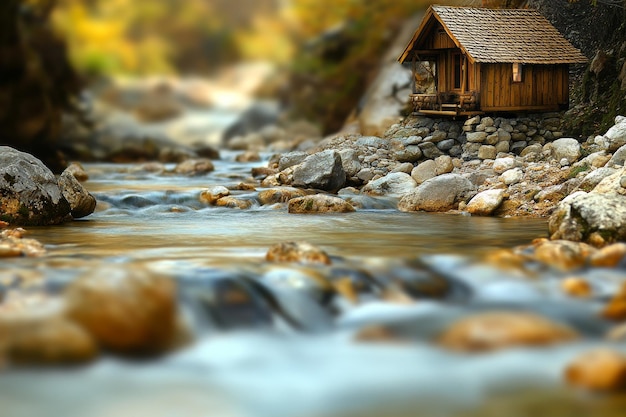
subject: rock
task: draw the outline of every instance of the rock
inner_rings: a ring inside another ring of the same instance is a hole
[[[434,161],[436,165],[436,175],[440,175],[453,172],[454,166],[452,159],[449,155],[443,155],[438,157]]]
[[[15,225],[45,225],[58,224],[68,220],[70,216],[71,207],[63,195],[54,175],[42,162],[30,155],[5,146],[0,146],[0,219]]]
[[[258,195],[258,199],[261,205],[274,204],[281,203],[285,203],[294,198],[306,196],[306,192],[300,189],[290,188],[274,188],[267,190],[261,191]]]
[[[581,190],[588,191],[592,190],[605,179],[616,173],[617,171],[616,169],[608,167],[603,167],[590,172],[584,177],[579,187]]]
[[[414,167],[412,163],[402,163],[396,166],[392,171],[392,173],[398,172],[402,172],[407,174],[410,175]]]
[[[205,174],[214,171],[214,166],[210,159],[200,158],[202,159],[191,159],[184,161],[180,163],[174,168],[174,172],[178,174],[187,175],[192,176]]]
[[[254,203],[250,200],[245,199],[241,199],[231,196],[225,196],[218,199],[214,204],[218,207],[234,208],[241,209],[249,209]]]
[[[417,165],[411,172],[411,177],[415,180],[418,185],[428,180],[437,176],[437,163],[433,160],[426,160]]]
[[[494,159],[496,158],[497,152],[496,147],[491,145],[481,145],[478,151],[478,158],[483,159]]]
[[[345,185],[346,180],[346,176],[339,153],[333,150],[327,150],[308,156],[301,164],[294,166],[293,177],[293,185],[297,187],[312,188],[333,192],[337,191]]]
[[[624,196],[626,193],[622,186],[622,182],[621,178],[626,175],[626,168],[621,168],[623,169],[618,169],[612,174],[602,179],[595,188],[591,191],[593,194],[614,195],[619,195]]]
[[[493,189],[491,190],[487,190],[480,193],[473,197],[469,202],[465,210],[474,215],[487,216],[492,214],[501,204],[505,197],[506,191],[502,189]]]
[[[33,239],[29,239],[23,238],[24,229],[19,228],[15,229],[8,229],[0,231],[0,258],[27,256],[35,257],[44,255],[46,252],[43,245],[39,242]]]
[[[507,185],[513,185],[518,183],[522,181],[524,175],[523,171],[519,168],[514,168],[504,172],[500,177],[500,181]]]
[[[262,101],[256,100],[249,108],[244,111],[236,121],[225,130],[222,137],[222,141],[228,145],[236,137],[241,137],[260,130],[267,126],[273,125],[277,121],[280,111],[279,107],[276,103],[268,101]]]
[[[558,161],[564,158],[571,164],[575,162],[580,158],[581,154],[581,150],[580,143],[576,139],[570,138],[562,138],[554,141],[545,145],[544,149],[549,150],[554,158]]]
[[[392,173],[373,181],[370,181],[367,185],[362,188],[362,192],[366,194],[378,196],[399,197],[413,190],[417,185],[416,181],[408,174],[400,172]]]
[[[468,132],[466,136],[467,136],[467,141],[471,143],[483,143],[487,137],[487,133],[483,132]]]
[[[60,176],[58,180],[58,183],[64,197],[70,203],[71,214],[73,218],[81,218],[89,215],[94,212],[97,202],[93,195],[84,188],[72,173],[66,169]]]
[[[70,172],[78,181],[83,182],[88,180],[89,176],[87,172],[86,172],[81,164],[77,162],[73,162],[64,170]]]
[[[501,174],[515,167],[516,162],[514,157],[507,157],[503,158],[499,158],[495,159],[492,168],[495,174]]]
[[[140,267],[131,268],[109,267],[101,267],[82,276],[68,286],[65,292],[68,315],[85,329],[105,349],[126,354],[149,353],[161,352],[171,347],[175,343],[177,335],[176,286],[172,280],[155,275]]]
[[[349,212],[354,212],[355,210],[351,204],[340,198],[327,195],[318,194],[308,196],[300,197],[289,200],[288,212],[296,214],[303,213],[313,213],[336,212],[344,213]]]
[[[626,121],[622,119],[616,119],[616,124],[607,131],[604,135],[600,137],[601,139],[596,141],[596,143],[609,152],[613,152],[617,151],[620,147],[626,145]]]
[[[297,151],[289,152],[281,155],[278,164],[278,171],[282,171],[288,168],[299,164],[305,160],[309,155],[307,152]]]
[[[615,268],[626,259],[626,243],[616,243],[600,249],[591,256],[589,260],[589,264],[594,267],[603,268]]]
[[[626,356],[619,352],[608,348],[599,348],[586,352],[580,355],[576,358],[566,367],[564,375],[567,382],[574,386],[587,389],[593,391],[622,391],[626,390]]]
[[[469,180],[457,174],[446,174],[427,180],[415,189],[402,197],[398,205],[399,210],[404,211],[416,211],[421,210],[434,212],[441,211],[445,211],[456,208],[459,201],[465,200],[468,195],[474,191],[474,186]]]
[[[43,298],[34,298],[29,299],[5,301],[0,309],[0,357],[5,356],[11,364],[34,365],[73,364],[86,362],[92,360],[98,353],[98,348],[94,340],[82,327],[63,316],[63,304],[59,300]]]
[[[421,159],[423,155],[422,151],[418,145],[407,145],[404,149],[397,151],[394,155],[395,159],[400,162],[407,162],[412,163],[416,162]]]
[[[225,197],[230,195],[230,190],[223,186],[216,186],[210,189],[202,190],[199,197],[199,201],[211,205],[215,205],[220,198]]]
[[[343,149],[339,151],[339,153],[342,161],[342,165],[347,178],[356,177],[362,167],[360,162],[358,156],[357,152],[353,149]]]
[[[571,296],[580,298],[584,298],[588,297],[592,295],[592,290],[591,286],[585,279],[577,277],[569,277],[561,281],[561,287],[563,291],[567,294]]]
[[[596,249],[584,243],[576,242],[572,242],[565,240],[557,240],[537,239],[534,243],[534,251],[533,255],[536,260],[545,264],[564,270],[569,270],[583,267],[587,262],[588,258],[595,253]]]
[[[551,239],[563,239],[590,243],[594,246],[600,246],[621,241],[626,241],[626,197],[619,195],[608,195],[592,193],[576,192],[563,200],[550,217],[548,225]]]
[[[235,157],[235,161],[244,163],[251,162],[256,162],[261,160],[261,158],[258,152],[256,151],[246,151],[244,152],[239,154]]]
[[[607,166],[611,167],[615,165],[624,166],[626,161],[626,145],[624,145],[617,149],[607,163]]]
[[[429,142],[425,142],[418,145],[424,157],[428,159],[434,159],[444,154],[437,148],[437,146],[433,143]]]
[[[528,312],[498,311],[492,311],[483,313],[477,313],[459,320],[442,333],[438,339],[438,344],[449,349],[468,352],[479,352],[521,346],[543,346],[572,341],[578,337],[577,333],[567,326],[554,322],[536,314]]]
[[[316,264],[323,264],[330,265],[331,261],[330,258],[325,251],[307,242],[285,242],[276,244],[269,248],[265,258],[268,262],[286,262],[293,263]]]

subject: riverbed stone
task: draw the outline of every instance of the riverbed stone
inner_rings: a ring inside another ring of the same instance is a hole
[[[496,147],[491,145],[481,145],[478,151],[478,158],[483,159],[495,159],[497,152]]]
[[[307,196],[294,198],[289,201],[288,212],[293,214],[314,213],[337,212],[341,213],[354,212],[355,210],[351,204],[341,198],[322,194],[316,194]]]
[[[623,145],[623,146],[616,150],[611,157],[607,163],[608,166],[618,165],[620,166],[624,166],[626,162],[626,145]]]
[[[438,343],[448,349],[467,352],[482,352],[518,346],[543,346],[572,341],[578,337],[577,332],[568,326],[550,320],[534,313],[527,312],[499,311],[481,312],[461,319],[454,323],[439,336]]]
[[[598,247],[608,244],[626,240],[626,197],[618,194],[607,194],[576,192],[563,200],[550,217],[548,225],[551,239],[562,239],[586,242]]]
[[[274,188],[267,190],[260,191],[257,197],[261,205],[275,204],[280,203],[285,203],[294,198],[301,197],[306,195],[306,191],[301,189],[281,187],[282,188]]]
[[[436,166],[436,174],[439,175],[450,173],[454,170],[454,166],[453,161],[451,156],[447,155],[442,155],[434,159]]]
[[[609,348],[596,348],[596,349],[582,353],[569,363],[565,369],[564,376],[567,382],[574,386],[587,389],[591,391],[608,392],[620,391],[621,392],[626,392],[626,356],[620,352]]]
[[[71,206],[64,196],[53,173],[39,160],[31,155],[5,146],[0,146],[0,219],[15,225],[43,225],[58,224],[70,219]]]
[[[493,189],[481,192],[472,198],[465,209],[468,212],[474,215],[487,216],[491,215],[502,203],[506,194],[506,190],[502,189]]]
[[[219,207],[231,208],[242,209],[242,210],[251,208],[253,204],[253,200],[239,198],[232,196],[225,196],[218,199],[215,203],[216,206]]]
[[[501,174],[510,169],[514,168],[516,164],[516,162],[514,157],[505,157],[503,158],[498,158],[494,160],[493,167],[492,166],[493,171],[497,174]]]
[[[595,142],[598,145],[609,152],[613,152],[617,151],[620,147],[626,145],[626,121],[618,116],[615,121],[615,125],[610,128],[603,136],[596,137]]]
[[[122,267],[107,266],[88,272],[69,285],[65,293],[69,317],[81,325],[103,348],[116,352],[127,354],[156,353],[166,350],[174,344],[177,333],[176,286],[171,279],[156,275],[140,266],[121,268]]]
[[[418,145],[424,157],[428,159],[434,159],[444,154],[437,148],[437,146],[433,143],[429,142],[425,142]]]
[[[297,242],[291,241],[289,242],[283,242],[271,246],[266,254],[265,259],[270,262],[296,263],[313,264],[331,264],[331,259],[325,251],[307,242]]]
[[[58,180],[58,183],[63,195],[70,205],[72,218],[80,218],[85,217],[93,213],[97,203],[95,197],[85,189],[71,171],[66,169],[60,176]]]
[[[24,238],[25,229],[20,228],[8,228],[0,231],[0,258],[16,257],[27,256],[32,257],[41,256],[46,253],[44,246],[38,240]]]
[[[412,163],[418,161],[423,155],[422,151],[418,145],[408,145],[402,149],[395,152],[394,157],[397,161],[402,162],[407,162]]]
[[[203,190],[200,192],[199,201],[211,205],[215,205],[219,199],[230,195],[230,190],[223,186],[216,186],[210,189]]]
[[[427,180],[433,178],[437,176],[437,163],[433,160],[425,160],[417,165],[411,172],[411,177],[415,180],[418,185],[421,184]]]
[[[345,172],[347,178],[356,177],[359,171],[363,168],[359,160],[357,150],[347,148],[339,150],[343,168]]]
[[[596,250],[594,247],[582,242],[574,242],[566,240],[558,240],[538,239],[533,242],[534,250],[532,255],[534,259],[547,265],[563,270],[570,270],[580,268],[587,264],[589,258],[595,254]]]
[[[469,132],[466,134],[467,140],[468,142],[473,143],[483,143],[487,137],[489,135],[483,131],[479,131],[475,132]]]
[[[551,152],[552,157],[558,161],[564,158],[571,164],[575,162],[580,158],[581,154],[581,148],[580,144],[576,139],[570,138],[561,138],[556,140],[545,145],[543,148]]]
[[[391,173],[376,180],[370,181],[367,185],[362,188],[362,193],[377,196],[399,197],[414,189],[417,185],[416,181],[408,174],[401,172],[397,172],[395,173]]]
[[[346,174],[343,168],[341,157],[339,153],[333,150],[326,150],[309,156],[299,165],[294,166],[292,185],[305,188],[312,188],[334,192],[340,189],[345,185],[346,179]]]
[[[69,164],[65,170],[66,171],[70,172],[79,182],[83,182],[88,180],[89,179],[89,175],[81,164],[77,162],[73,162]]]
[[[300,164],[310,155],[306,152],[300,151],[294,151],[292,152],[285,153],[280,156],[278,163],[278,170],[282,171],[288,168]]]
[[[502,173],[500,177],[500,181],[507,185],[513,185],[518,183],[522,181],[524,174],[521,168],[513,168]]]
[[[418,211],[420,210],[433,212],[446,211],[456,208],[459,202],[465,200],[470,194],[474,192],[474,186],[469,180],[458,174],[446,174],[429,179],[410,192],[404,195],[398,203],[398,208],[402,211]]]
[[[214,166],[211,160],[206,158],[201,158],[199,159],[189,159],[182,162],[176,165],[174,169],[174,173],[184,175],[193,176],[206,174],[214,170]]]

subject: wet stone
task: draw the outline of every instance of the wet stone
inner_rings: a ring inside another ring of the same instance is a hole
[[[571,385],[593,391],[603,391],[601,392],[615,391],[626,392],[626,356],[619,352],[608,348],[599,348],[594,350],[582,353],[571,362],[566,368],[564,374],[566,381]]]
[[[330,258],[325,251],[317,247],[306,242],[285,242],[276,244],[269,248],[265,258],[268,262],[290,262],[310,264],[330,264],[331,262]]]

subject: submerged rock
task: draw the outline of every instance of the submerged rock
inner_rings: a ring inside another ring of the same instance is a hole
[[[294,262],[299,263],[330,264],[331,260],[325,251],[307,242],[284,242],[271,246],[266,255],[266,260],[272,262]]]
[[[447,349],[471,352],[487,351],[518,346],[542,346],[571,341],[578,337],[577,333],[572,329],[562,324],[556,323],[536,314],[528,312],[498,311],[480,313],[461,319],[445,330],[437,342]]]
[[[280,203],[285,203],[289,201],[294,198],[306,196],[306,192],[304,190],[293,188],[274,188],[267,190],[261,191],[258,195],[258,199],[261,205],[273,204]]]
[[[23,238],[24,233],[24,229],[19,228],[15,229],[8,229],[0,231],[0,258],[26,256],[40,256],[45,254],[44,246],[36,240]]]
[[[566,381],[573,386],[579,387],[594,391],[626,391],[626,356],[619,352],[608,348],[601,348],[583,353],[573,360],[567,367],[564,374]]]
[[[70,218],[70,205],[63,195],[54,175],[43,163],[33,156],[5,146],[0,146],[0,219],[15,225],[48,225],[62,223]]]
[[[176,342],[177,333],[176,287],[170,279],[153,275],[149,271],[137,268],[126,268],[104,267],[86,274],[70,284],[65,293],[69,316],[87,330],[102,347],[117,352],[128,354],[160,352],[169,348]]]

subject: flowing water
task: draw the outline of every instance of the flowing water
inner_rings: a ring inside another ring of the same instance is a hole
[[[360,196],[344,196],[362,208],[350,214],[290,215],[285,205],[260,206],[256,200],[257,191],[233,191],[233,196],[254,201],[248,210],[212,207],[199,201],[201,189],[251,182],[250,168],[264,163],[234,163],[234,154],[224,153],[211,174],[192,177],[143,171],[139,165],[86,164],[90,179],[84,185],[100,201],[95,214],[59,227],[29,228],[29,236],[44,242],[49,253],[44,257],[3,261],[3,275],[34,276],[54,290],[78,276],[88,274],[107,264],[128,270],[146,269],[173,277],[180,283],[181,304],[198,337],[192,345],[162,358],[138,362],[105,357],[88,366],[70,370],[19,370],[0,376],[0,415],[9,417],[58,416],[76,417],[177,416],[327,417],[370,416],[546,416],[619,415],[625,404],[623,397],[588,397],[564,387],[561,374],[564,364],[579,352],[599,344],[608,326],[595,315],[601,300],[623,277],[623,271],[598,269],[579,272],[593,283],[599,299],[582,302],[566,297],[558,286],[565,273],[545,268],[521,274],[515,270],[502,270],[477,261],[490,250],[521,245],[546,234],[545,220],[482,218],[446,214],[402,213],[395,209],[395,200]],[[518,349],[472,356],[445,351],[431,343],[435,335],[455,320],[471,312],[501,308],[533,310],[574,326],[585,336],[578,342],[548,348]],[[333,265],[317,267],[266,263],[264,257],[270,245],[286,241],[306,241],[322,248],[332,257]],[[375,323],[393,327],[402,340],[391,343],[356,343],[354,334]],[[323,284],[348,275],[359,291],[357,304],[335,294],[330,299]],[[237,307],[215,301],[221,285],[238,285],[250,294],[250,303]],[[383,289],[393,282],[413,303],[383,300]],[[267,292],[281,309],[269,307]]]

